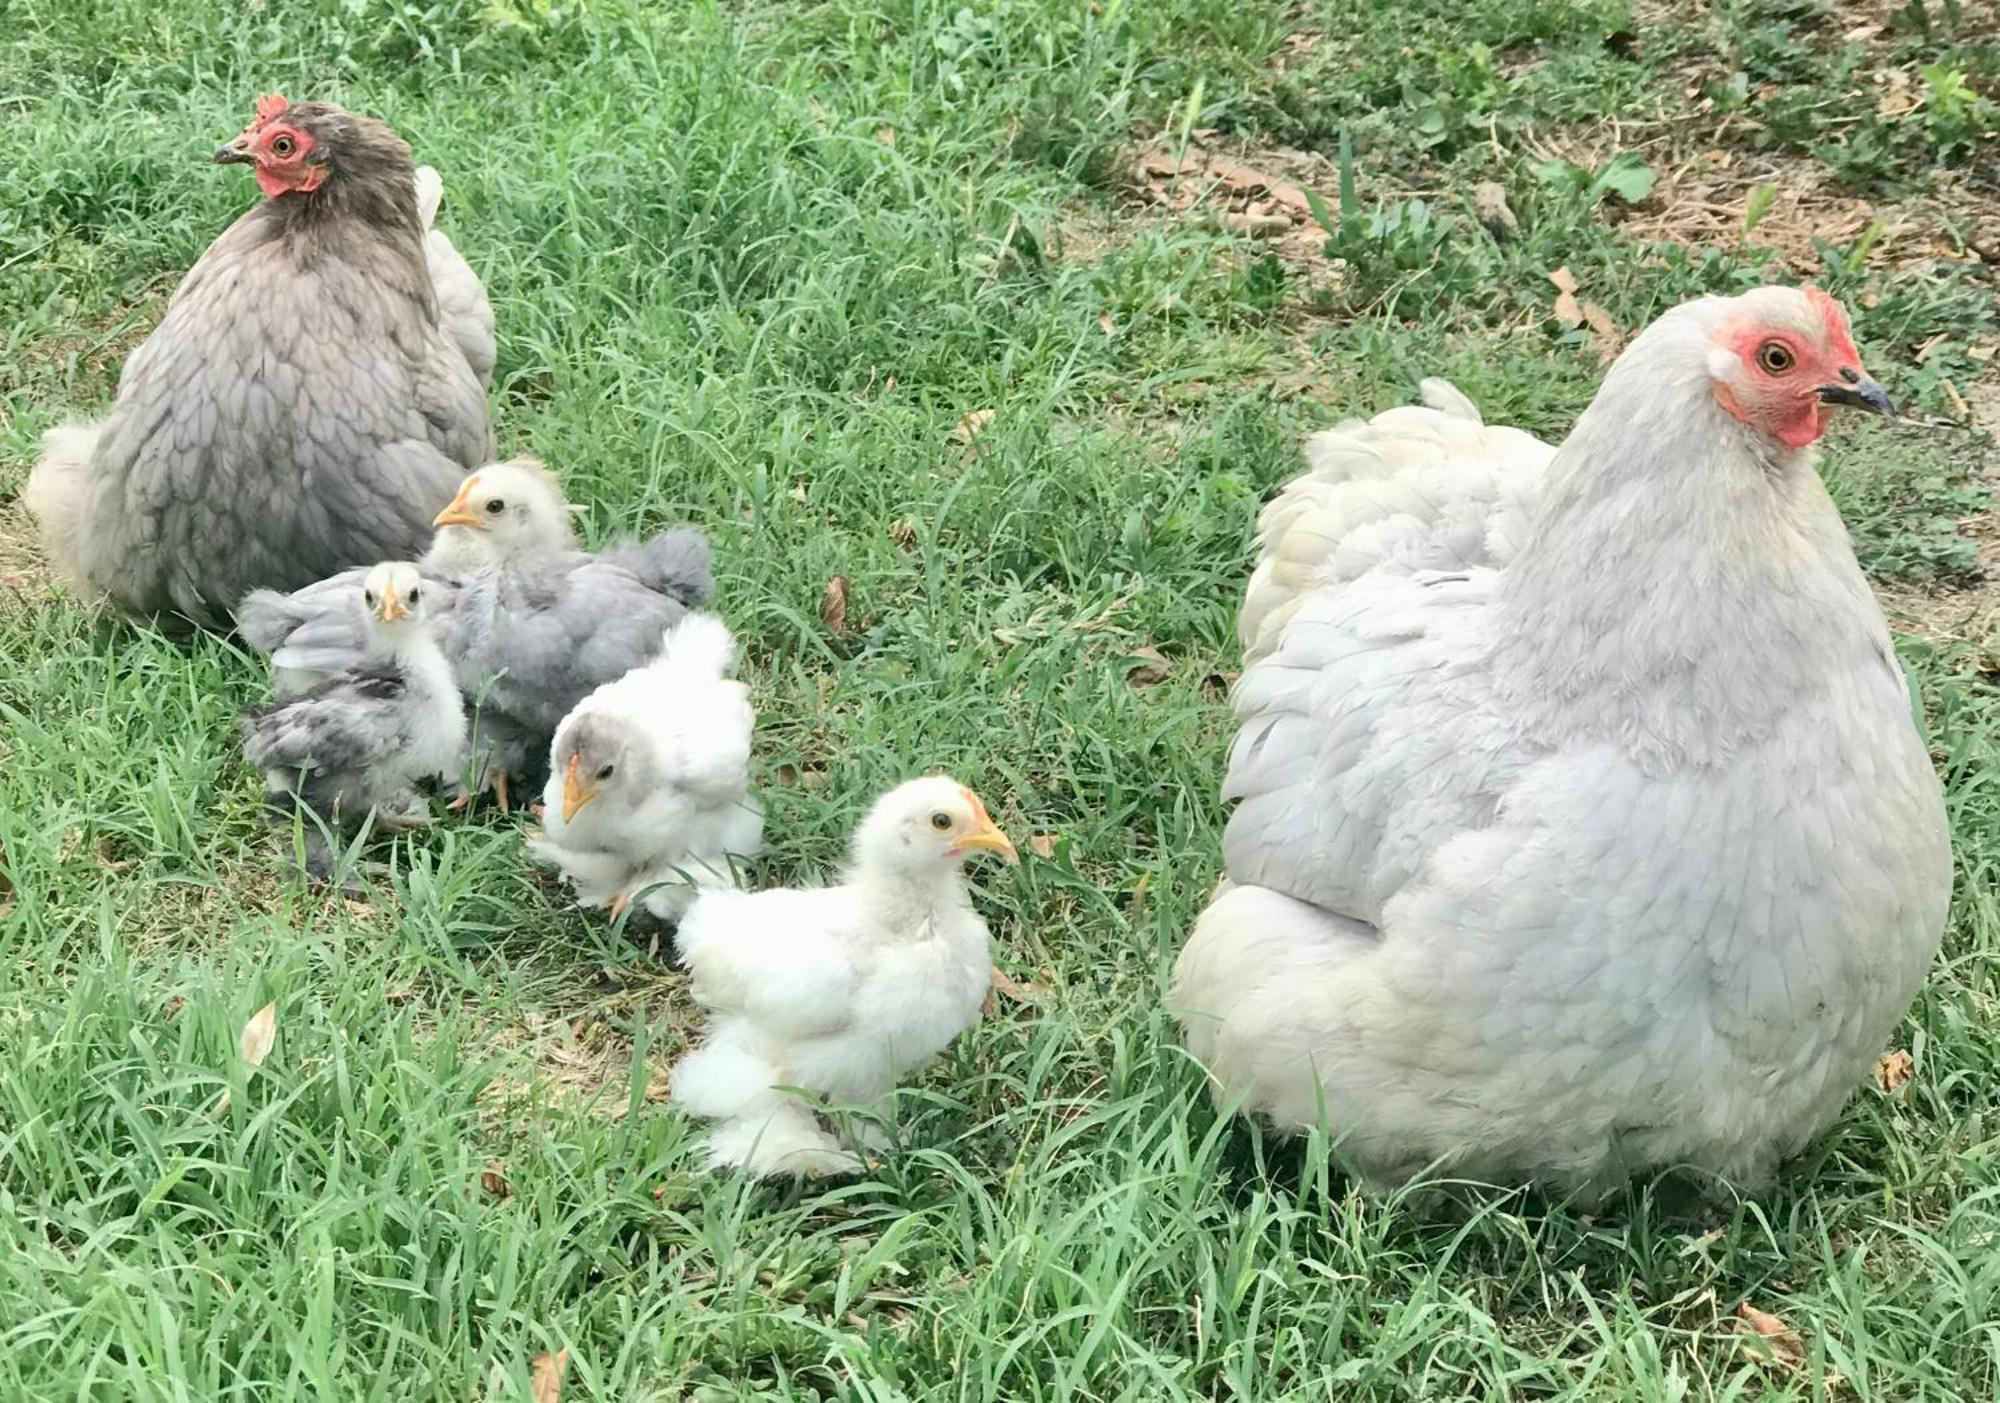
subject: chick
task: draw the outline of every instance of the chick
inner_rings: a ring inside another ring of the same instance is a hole
[[[438,641],[475,713],[474,751],[479,788],[492,790],[503,812],[508,808],[510,778],[540,767],[558,722],[592,689],[621,676],[656,653],[662,632],[707,598],[713,586],[710,546],[698,532],[680,528],[590,553],[574,548],[567,504],[557,480],[533,459],[514,459],[472,473],[434,520],[437,534],[422,563]],[[279,695],[296,694],[333,673],[371,660],[349,603],[359,584],[359,572],[349,571],[288,595],[253,593],[238,606],[237,629],[252,646],[271,655]]]
[[[762,810],[749,793],[749,756],[754,717],[745,685],[727,678],[736,642],[719,618],[690,613],[666,634],[660,657],[593,691],[564,719],[554,736],[544,797],[543,833],[528,842],[531,854],[560,868],[582,907],[608,907],[614,919],[634,900],[660,920],[677,920],[702,887],[734,885],[732,858],[754,856],[762,837]]]
[[[245,759],[263,774],[269,808],[289,821],[296,812],[306,815],[306,867],[311,876],[332,876],[336,860],[327,837],[352,831],[380,804],[399,802],[416,779],[455,772],[463,758],[466,740],[465,711],[450,668],[424,621],[429,599],[419,570],[407,562],[388,562],[368,570],[358,605],[367,634],[367,660],[329,677],[295,697],[247,710],[242,720]]]
[[[569,507],[556,478],[536,459],[521,457],[486,466],[464,478],[454,498],[435,516],[433,542],[418,564],[425,581],[427,623],[447,657],[451,656],[457,590],[464,575],[486,567],[574,549]],[[368,651],[373,635],[355,604],[368,571],[365,566],[344,571],[289,593],[251,591],[237,606],[235,620],[239,637],[271,660],[274,693],[279,697],[297,696],[333,674],[375,660]]]
[[[664,531],[645,541],[616,544],[596,553],[561,551],[510,561],[468,573],[457,592],[449,652],[461,689],[475,704],[480,786],[491,789],[505,812],[510,779],[531,774],[546,758],[557,726],[593,689],[616,680],[657,654],[663,633],[710,596],[713,586],[711,552],[705,537],[690,528]]]
[[[738,1166],[754,1176],[851,1173],[860,1163],[830,1135],[810,1108],[778,1088],[801,1087],[835,1103],[879,1107],[903,1074],[921,1066],[977,1021],[990,979],[987,926],[970,905],[960,868],[970,856],[984,852],[1015,862],[1015,850],[970,789],[942,776],[909,781],[876,801],[856,834],[845,883],[831,888],[701,892],[681,922],[677,942],[696,999],[710,1014],[708,1037],[673,1069],[672,1097],[692,1114],[722,1122],[707,1146],[710,1168]]]

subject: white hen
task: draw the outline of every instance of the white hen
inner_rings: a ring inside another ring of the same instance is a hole
[[[661,657],[590,693],[559,725],[551,748],[541,835],[528,842],[532,854],[559,867],[583,907],[609,907],[615,918],[634,898],[661,920],[678,919],[701,887],[734,885],[735,860],[754,856],[762,841],[762,809],[749,792],[749,759],[754,718],[747,687],[728,678],[736,642],[721,619],[692,613],[667,633]]]
[[[1826,1123],[1872,1062],[1936,951],[1952,875],[1942,798],[1884,624],[1813,462],[1833,404],[1887,411],[1888,396],[1863,374],[1840,308],[1821,293],[1767,288],[1675,308],[1628,348],[1558,454],[1513,431],[1484,428],[1464,398],[1433,381],[1429,409],[1404,409],[1330,431],[1311,450],[1316,472],[1272,503],[1242,623],[1247,664],[1233,702],[1240,722],[1224,796],[1239,801],[1223,842],[1229,880],[1199,921],[1176,967],[1174,1002],[1221,1099],[1287,1128],[1325,1123],[1373,1178],[1396,1182],[1435,1163],[1460,1173],[1595,1193],[1644,1168],[1684,1163],[1752,1184]]]
[[[972,791],[943,776],[907,782],[878,800],[856,834],[846,883],[826,889],[703,892],[682,921],[677,939],[682,962],[693,974],[693,995],[712,1016],[706,1041],[673,1069],[673,1098],[695,1115],[723,1121],[708,1145],[710,1167],[740,1166],[754,1176],[851,1172],[859,1164],[820,1124],[811,1107],[780,1088],[801,1088],[841,1105],[878,1106],[902,1074],[923,1065],[977,1020],[990,980],[987,926],[969,904],[961,872],[963,861],[982,851],[1015,861],[1015,850]]]

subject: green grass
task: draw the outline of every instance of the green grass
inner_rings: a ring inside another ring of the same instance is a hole
[[[1215,877],[1232,627],[1254,515],[1314,426],[1407,399],[1421,373],[1449,373],[1497,418],[1560,434],[1596,383],[1591,348],[1549,319],[1548,270],[1565,263],[1624,328],[1699,290],[1743,288],[1782,269],[1759,230],[1695,247],[1630,233],[1622,201],[1549,164],[1549,151],[1630,149],[1660,175],[1715,145],[1944,210],[1928,264],[1891,235],[1821,244],[1815,271],[1852,303],[1872,369],[1942,420],[1997,337],[1993,290],[1963,243],[1994,209],[1996,35],[1974,0],[1916,0],[1871,39],[1838,6],[1754,0],[1629,12],[1618,0],[1382,0],[1289,9],[1234,0],[869,0],[647,7],[630,0],[357,0],[218,7],[181,0],[15,0],[0,55],[0,498],[19,486],[44,426],[101,402],[179,274],[252,194],[201,159],[263,88],[340,100],[390,118],[447,177],[447,221],[499,310],[499,435],[563,472],[594,536],[695,519],[716,538],[723,612],[746,640],[777,881],[827,866],[870,795],[915,770],[946,767],[980,789],[1011,833],[1055,835],[1054,857],[980,878],[1004,966],[1053,990],[964,1038],[903,1100],[900,1151],[865,1182],[782,1190],[702,1177],[692,1128],[662,1100],[664,1066],[689,1033],[677,979],[529,874],[508,823],[451,824],[379,852],[393,870],[364,908],[289,883],[274,864],[232,730],[260,669],[223,641],[172,647],[24,585],[0,599],[0,843],[14,890],[0,933],[0,1398],[525,1398],[534,1356],[569,1348],[568,1399],[1975,1399],[2000,1394],[2000,756],[1991,643],[1928,630],[1903,642],[1950,791],[1960,882],[1945,951],[1903,1034],[1919,1071],[1902,1099],[1860,1091],[1837,1126],[1754,1203],[1661,1179],[1596,1216],[1491,1190],[1386,1204],[1358,1194],[1317,1143],[1278,1145],[1213,1114],[1161,1008],[1169,961]],[[1354,153],[1355,200],[1379,227],[1341,242],[1351,266],[1276,257],[1196,214],[1166,218],[1124,194],[1130,152],[1154,135],[1214,126],[1225,142]],[[1957,519],[1987,509],[1985,442],[1956,427],[1840,430],[1827,466],[1869,565],[1885,577],[1963,587],[1977,566]],[[1744,1299],[1798,1328],[1804,1357],[1770,1364],[1733,1331]],[[243,1022],[275,999],[277,1049],[246,1084],[233,1053]],[[1522,228],[1498,244],[1473,219],[1470,188],[1505,182]],[[1877,79],[1926,66],[1930,101],[1880,115]],[[829,636],[817,604],[829,575],[849,578],[848,634]],[[1138,648],[1171,661],[1156,686],[1127,683]],[[952,433],[978,409],[995,411],[972,453]],[[1686,88],[1720,96],[1690,123]]]

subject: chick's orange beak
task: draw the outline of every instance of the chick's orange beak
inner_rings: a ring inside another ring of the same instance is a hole
[[[391,623],[407,617],[409,610],[396,593],[393,584],[385,581],[381,597],[376,606],[375,613],[377,618],[384,623]]]
[[[991,819],[979,798],[969,790],[962,790],[973,810],[974,828],[956,842],[949,851],[951,856],[958,856],[974,850],[990,853],[1011,864],[1018,862],[1018,855],[1014,846],[1004,833]]]
[[[580,775],[580,756],[571,755],[565,774],[562,816],[565,823],[571,821],[579,810],[597,796],[599,791],[596,787],[585,784]]]
[[[479,475],[475,474],[465,479],[455,497],[433,520],[433,527],[462,526],[480,530],[487,530],[485,520],[470,509],[469,501],[479,482]]]

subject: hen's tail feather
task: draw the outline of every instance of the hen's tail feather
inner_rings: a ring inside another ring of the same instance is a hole
[[[1170,1005],[1183,1027],[1186,1045],[1208,1072],[1217,1103],[1264,1115],[1285,1129],[1310,1124],[1318,1117],[1314,1056],[1353,1050],[1326,1046],[1326,1029],[1338,1022],[1337,989],[1379,945],[1379,933],[1369,925],[1256,885],[1225,885],[1201,915],[1174,968]],[[1297,1027],[1301,1006],[1314,1010],[1304,1033]]]
[[[1319,585],[1350,580],[1385,564],[1410,569],[1455,569],[1507,563],[1518,546],[1552,448],[1518,429],[1487,426],[1472,401],[1445,380],[1423,381],[1423,404],[1395,407],[1368,420],[1352,419],[1314,435],[1305,446],[1309,470],[1269,502],[1259,518],[1259,556],[1238,618],[1247,663],[1268,655],[1298,605]]]
[[[428,165],[418,167],[414,175],[418,211],[424,231],[427,264],[438,301],[439,321],[483,386],[490,386],[497,353],[492,309],[479,279],[448,237],[433,225],[442,200],[443,186],[439,173]]]
[[[52,428],[43,434],[40,454],[22,492],[22,500],[37,521],[44,548],[55,571],[75,588],[87,588],[78,556],[78,543],[90,478],[90,462],[101,430],[97,423],[69,423]]]
[[[414,172],[414,179],[419,216],[424,229],[429,230],[433,224],[440,205],[443,191],[442,179],[438,171],[429,165],[419,165]]]

